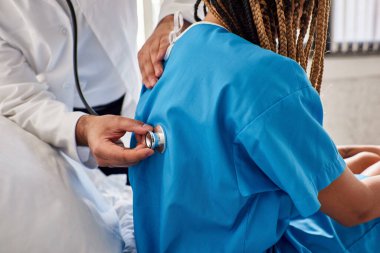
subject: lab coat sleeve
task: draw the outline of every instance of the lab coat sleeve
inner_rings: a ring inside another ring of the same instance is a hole
[[[188,22],[193,23],[195,22],[194,15],[194,6],[196,2],[195,0],[164,0],[160,10],[159,19],[160,20],[165,17],[169,15],[173,14],[177,11],[181,11],[182,14],[185,20],[190,21]]]
[[[7,42],[0,38],[0,109],[1,115],[6,117],[14,122],[28,132],[36,136],[42,140],[61,150],[70,157],[79,162],[85,162],[85,166],[94,167],[95,161],[91,158],[87,161],[81,161],[77,149],[75,134],[76,124],[78,120],[84,113],[78,112],[70,112],[68,108],[62,103],[56,100],[53,94],[48,91],[48,85],[40,82],[36,79],[36,75],[30,67],[22,53]]]
[[[319,191],[326,187],[341,175],[346,166],[344,161],[338,152],[335,145],[322,126],[323,112],[320,98],[310,84],[280,99],[259,115],[239,132],[235,139],[235,164],[238,170],[256,167],[261,171],[279,188],[289,195],[299,214],[306,217],[316,212],[320,207],[318,196]],[[308,82],[305,77],[303,82]]]

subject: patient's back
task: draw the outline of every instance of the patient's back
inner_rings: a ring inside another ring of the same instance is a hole
[[[157,85],[151,90],[144,89],[137,109],[136,118],[152,125],[161,125],[165,132],[167,145],[166,150],[162,155],[158,153],[130,169],[131,182],[134,194],[135,233],[139,252],[244,252],[262,252],[276,242],[286,227],[289,217],[296,214],[291,200],[256,164],[240,146],[239,134],[274,105],[291,94],[304,89],[313,96],[317,96],[307,82],[303,72],[297,64],[291,60],[260,48],[216,25],[202,23],[192,27],[177,40],[165,64],[165,71]],[[264,125],[260,131],[266,130]]]

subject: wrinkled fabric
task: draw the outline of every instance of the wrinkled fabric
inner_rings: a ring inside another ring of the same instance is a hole
[[[189,28],[175,43],[165,63],[165,72],[153,90],[143,88],[136,115],[137,119],[152,125],[159,125],[165,130],[167,147],[164,154],[158,153],[130,169],[130,179],[134,194],[134,217],[137,248],[139,252],[263,252],[267,251],[290,252],[282,249],[291,249],[295,252],[324,252],[328,246],[345,252],[341,246],[336,224],[319,212],[318,192],[338,178],[346,167],[333,142],[322,127],[323,111],[320,98],[309,82],[303,69],[294,61],[254,45],[219,26],[207,23],[200,23]],[[321,227],[326,232],[313,235],[313,227]],[[311,243],[327,242],[320,250]],[[307,224],[300,227],[298,219]]]
[[[126,175],[115,175],[105,176],[98,168],[93,170],[86,170],[87,174],[90,178],[99,192],[100,192],[107,202],[114,208],[119,219],[121,235],[125,243],[123,253],[136,253],[136,250],[134,234],[133,216],[132,201],[132,192],[131,187],[125,184],[126,180]]]
[[[1,218],[0,227],[0,252],[13,253],[44,253],[48,252],[63,253],[71,252],[82,253],[102,253],[106,252],[121,253],[124,245],[120,230],[118,217],[113,207],[105,201],[85,172],[86,168],[71,160],[64,159],[63,154],[17,126],[16,124],[5,118],[0,116],[1,141],[0,146],[0,214]]]

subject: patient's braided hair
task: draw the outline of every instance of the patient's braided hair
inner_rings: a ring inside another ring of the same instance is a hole
[[[228,29],[232,32],[262,47],[291,58],[300,63],[303,68],[307,71],[309,58],[312,60],[309,79],[316,90],[320,93],[323,71],[323,64],[326,45],[328,24],[330,8],[330,0],[203,0],[205,15],[209,11]],[[197,13],[202,0],[197,0],[195,7],[195,16],[196,20],[200,20]]]

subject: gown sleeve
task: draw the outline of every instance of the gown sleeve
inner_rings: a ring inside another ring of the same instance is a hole
[[[288,195],[301,216],[308,216],[319,210],[318,192],[326,187],[340,175],[346,167],[333,142],[322,126],[323,111],[320,99],[317,92],[309,85],[306,76],[303,81],[306,85],[284,97],[265,110],[249,123],[242,128],[235,138],[234,145],[239,155],[235,157],[235,165],[237,170],[243,170],[252,169],[252,163],[280,189]]]

